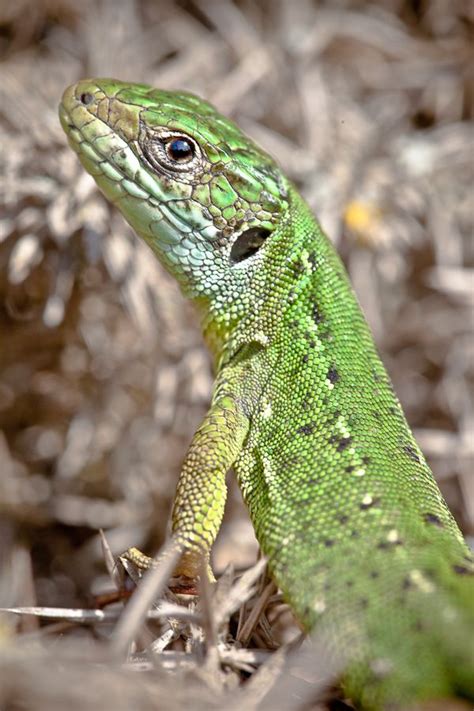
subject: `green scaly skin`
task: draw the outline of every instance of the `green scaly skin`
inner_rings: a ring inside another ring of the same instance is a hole
[[[323,633],[330,649],[345,660],[344,689],[364,709],[374,709],[430,698],[457,696],[474,697],[473,650],[469,632],[474,618],[471,556],[412,435],[337,254],[298,193],[273,160],[210,105],[191,94],[160,91],[147,86],[106,79],[84,80],[66,90],[60,108],[60,119],[71,146],[107,198],[113,202],[199,309],[206,339],[215,357],[216,379],[210,410],[192,441],[179,480],[173,512],[173,531],[183,553],[177,573],[198,576],[200,556],[208,556],[222,519],[226,496],[225,475],[233,466],[271,572],[303,627]],[[187,155],[178,159],[173,140],[187,140]]]

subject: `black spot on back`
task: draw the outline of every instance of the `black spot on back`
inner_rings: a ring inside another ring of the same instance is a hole
[[[323,322],[324,318],[318,307],[319,306],[315,303],[314,302],[311,315],[315,324],[319,324]]]
[[[427,523],[432,524],[442,529],[443,525],[443,524],[439,517],[435,514],[427,512],[423,514],[424,521]]]
[[[341,452],[351,445],[352,441],[352,439],[349,435],[348,437],[345,437],[341,438],[337,446],[337,451]]]
[[[313,250],[308,256],[308,261],[314,270],[316,269],[317,265],[317,256],[315,252]]]
[[[298,428],[297,431],[298,434],[307,435],[311,435],[314,431],[316,427],[316,423],[314,422],[310,422]]]
[[[455,573],[459,575],[472,575],[474,574],[474,570],[468,568],[464,566],[455,564],[452,567]]]
[[[418,463],[420,463],[420,458],[414,447],[410,445],[404,445],[402,448],[405,453],[414,461]]]
[[[305,267],[301,260],[298,260],[295,264],[293,270],[296,277],[300,275],[305,272]]]
[[[330,382],[334,384],[338,382],[339,381],[341,377],[338,372],[334,365],[329,368],[326,378],[330,381]]]
[[[391,541],[386,540],[378,543],[377,548],[381,550],[386,550],[390,548],[391,547],[399,546],[403,545],[403,542],[399,539],[395,539],[397,540]]]
[[[349,447],[353,440],[350,436],[344,437],[340,437],[337,435],[331,435],[328,441],[331,444],[337,444],[336,448],[338,452],[342,452],[348,447]]]

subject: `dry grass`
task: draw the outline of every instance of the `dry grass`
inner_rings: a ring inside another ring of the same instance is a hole
[[[471,329],[473,288],[472,125],[474,90],[469,76],[474,18],[471,5],[462,0],[295,2],[285,0],[141,1],[5,0],[0,3],[0,195],[0,605],[74,608],[84,625],[68,619],[38,623],[38,615],[3,615],[0,626],[11,635],[0,653],[0,709],[79,709],[270,708],[275,699],[287,699],[285,708],[310,709],[316,694],[303,654],[294,661],[292,679],[281,673],[282,656],[272,650],[295,639],[296,630],[278,595],[262,582],[225,574],[216,591],[204,590],[200,608],[185,614],[168,607],[141,626],[146,604],[132,625],[121,617],[122,602],[105,608],[105,619],[86,622],[83,610],[120,582],[107,576],[98,528],[105,528],[113,556],[132,544],[154,551],[164,539],[171,498],[183,453],[208,403],[213,376],[194,315],[174,285],[98,193],[67,147],[55,114],[63,87],[85,75],[107,75],[193,91],[213,101],[275,155],[300,187],[343,255],[405,409],[454,513],[467,534],[474,535],[472,378],[474,361]],[[255,562],[257,547],[237,490],[233,485],[224,528],[215,552],[215,568],[221,573],[230,561],[243,571]],[[318,652],[320,677],[331,679],[336,669]],[[175,604],[178,598],[167,591],[165,601]]]

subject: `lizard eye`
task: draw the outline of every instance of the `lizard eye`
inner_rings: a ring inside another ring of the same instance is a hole
[[[174,172],[176,171],[185,172],[197,167],[198,160],[201,155],[199,147],[195,141],[188,136],[176,134],[167,135],[153,136],[149,136],[146,140],[143,146],[143,150],[150,163],[157,169],[164,168]]]
[[[175,137],[173,138],[169,138],[165,143],[165,149],[168,157],[172,160],[181,163],[186,163],[192,160],[196,151],[193,143],[186,137]]]

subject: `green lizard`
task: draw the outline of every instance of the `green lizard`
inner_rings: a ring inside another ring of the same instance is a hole
[[[300,195],[271,158],[209,104],[191,94],[160,91],[144,85],[105,79],[84,80],[65,90],[59,116],[71,146],[107,198],[116,205],[201,312],[204,336],[215,358],[216,378],[210,409],[191,442],[178,483],[172,519],[173,530],[182,554],[177,572],[192,578],[199,575],[201,555],[208,558],[222,519],[226,496],[225,474],[233,466],[270,571],[303,628],[323,630],[331,650],[347,659],[343,680],[345,690],[362,708],[374,709],[426,699],[460,695],[474,699],[474,678],[470,675],[473,651],[468,630],[474,618],[471,556],[409,428],[339,258]],[[146,567],[151,560],[136,551],[130,556]]]

